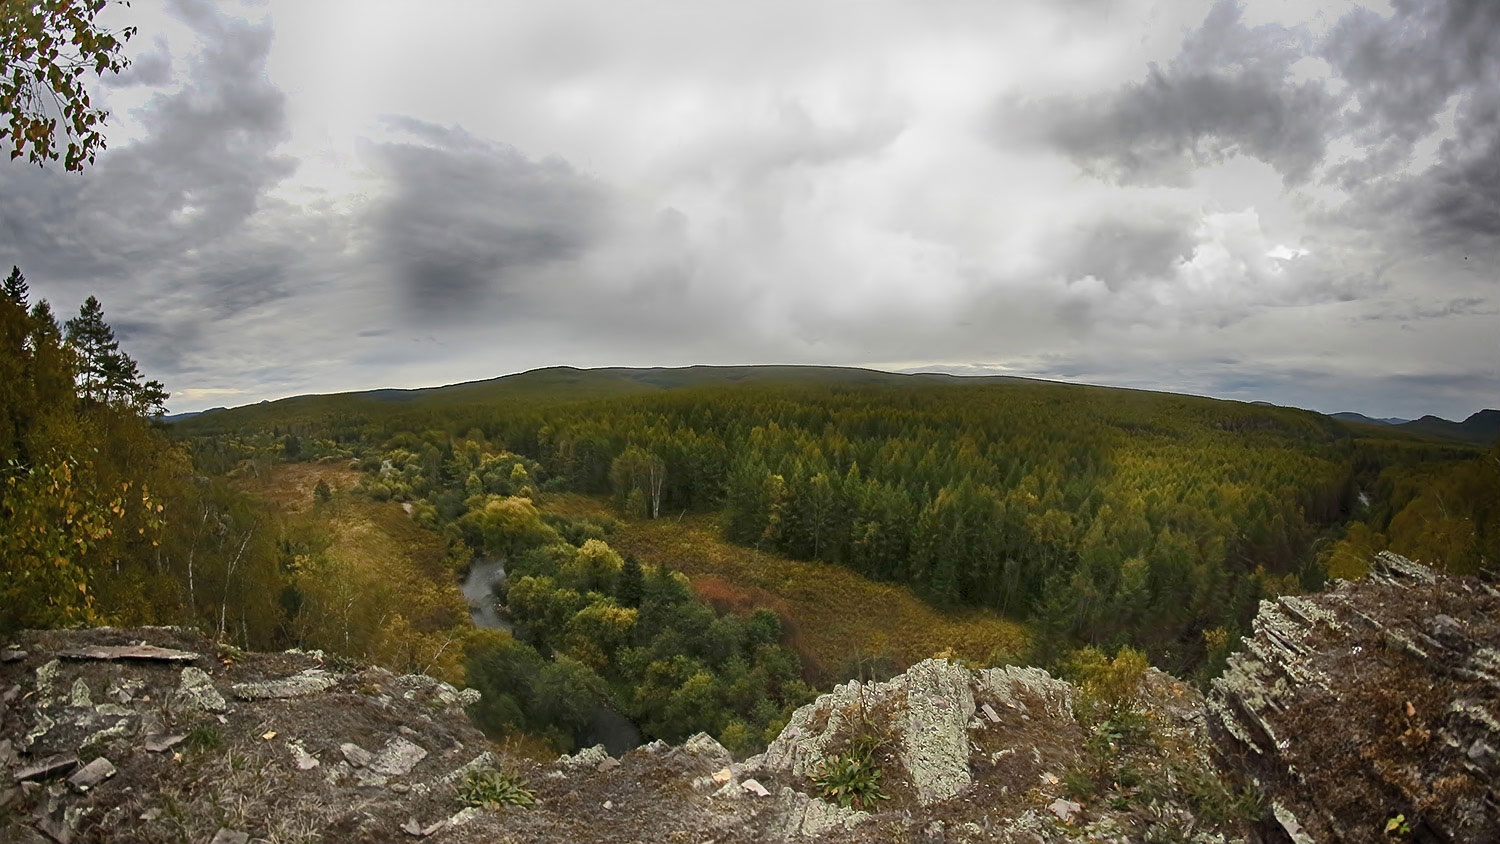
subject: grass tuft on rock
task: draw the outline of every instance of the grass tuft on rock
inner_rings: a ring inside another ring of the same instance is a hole
[[[535,798],[522,777],[518,773],[487,767],[469,773],[458,787],[460,799],[468,806],[496,808],[508,805],[529,807],[535,804]]]

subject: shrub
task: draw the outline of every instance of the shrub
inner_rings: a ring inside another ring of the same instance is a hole
[[[883,773],[872,758],[882,741],[870,732],[854,737],[846,751],[820,762],[812,777],[813,784],[819,789],[820,796],[843,807],[864,810],[872,809],[876,801],[891,799],[880,789]]]
[[[520,775],[511,771],[502,771],[489,766],[469,773],[458,788],[459,797],[466,805],[492,808],[507,805],[527,807],[534,805],[535,798]]]

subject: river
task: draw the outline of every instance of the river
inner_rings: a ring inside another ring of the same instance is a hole
[[[471,564],[461,590],[470,608],[471,618],[476,626],[514,633],[514,624],[494,594],[493,586],[504,581],[506,575],[502,560],[477,560]],[[602,743],[611,755],[618,756],[643,744],[639,729],[625,716],[601,700],[591,714],[590,721],[581,737],[581,745],[585,747]]]

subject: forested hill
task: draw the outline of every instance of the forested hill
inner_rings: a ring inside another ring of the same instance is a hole
[[[427,523],[483,552],[485,539],[465,517],[490,496],[515,494],[509,452],[534,462],[529,488],[614,495],[622,510],[644,516],[720,510],[728,539],[793,556],[831,561],[877,579],[906,583],[940,607],[988,606],[1033,622],[1043,649],[1074,642],[1142,644],[1164,665],[1185,670],[1217,663],[1264,595],[1314,588],[1324,579],[1335,554],[1379,543],[1423,543],[1424,559],[1468,571],[1495,557],[1495,514],[1454,511],[1404,518],[1480,452],[1463,444],[1343,422],[1308,411],[1170,394],[1015,379],[983,379],[805,367],[694,367],[674,370],[552,369],[444,388],[306,397],[201,415],[172,427],[193,444],[200,466],[225,471],[254,459],[352,459],[374,472],[370,493],[407,501]],[[1490,501],[1465,489],[1447,490],[1450,500]],[[1461,483],[1492,483],[1481,471]]]
[[[216,408],[196,414],[185,414],[173,421],[195,420],[196,426],[229,427],[266,422],[275,424],[321,417],[330,413],[381,413],[384,406],[394,404],[429,407],[509,402],[552,404],[651,394],[680,389],[744,384],[860,387],[864,386],[906,387],[915,383],[968,381],[973,383],[1038,382],[1013,376],[963,377],[939,373],[904,374],[849,367],[778,365],[740,366],[702,366],[637,368],[619,367],[581,369],[568,366],[548,367],[500,377],[427,388],[370,390],[331,394],[304,395],[233,408]]]

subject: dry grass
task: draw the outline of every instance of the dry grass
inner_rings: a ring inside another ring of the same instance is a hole
[[[241,483],[246,490],[276,505],[282,512],[290,514],[305,512],[313,507],[315,487],[320,480],[325,481],[334,492],[352,487],[361,477],[361,473],[342,464],[296,463],[277,463],[268,474],[246,478]],[[399,509],[399,505],[393,504],[391,506]]]
[[[908,587],[872,581],[838,565],[797,560],[724,542],[713,515],[689,515],[656,520],[622,519],[618,530],[607,539],[618,550],[635,554],[644,564],[666,564],[689,575],[698,594],[720,609],[744,610],[762,606],[775,610],[789,624],[792,642],[812,670],[824,677],[864,658],[884,657],[902,667],[938,653],[982,661],[997,651],[1021,652],[1029,639],[1025,627],[990,611],[940,612],[916,596]],[[578,517],[618,517],[605,499],[572,494],[552,494],[539,502],[545,511]]]

